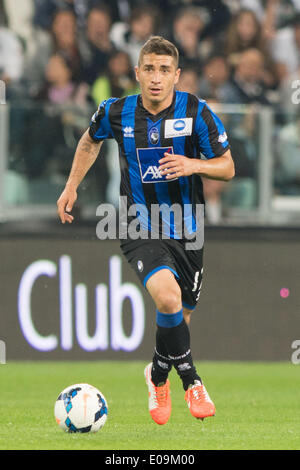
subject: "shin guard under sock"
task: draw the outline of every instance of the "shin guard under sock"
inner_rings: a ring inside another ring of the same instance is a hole
[[[190,348],[190,335],[188,327],[184,319],[182,309],[178,312],[173,314],[167,314],[157,311],[157,322],[156,349],[153,360],[153,365],[154,369],[152,379],[155,385],[161,382],[165,382],[173,364],[182,381],[184,389],[187,390],[188,386],[196,380],[201,381],[194,366]]]

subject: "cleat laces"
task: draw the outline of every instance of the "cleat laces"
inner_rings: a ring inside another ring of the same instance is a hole
[[[191,390],[194,398],[196,399],[194,400],[200,401],[205,400],[209,400],[209,398],[208,394],[204,388],[199,386],[194,386]]]
[[[164,385],[156,387],[155,388],[155,401],[157,405],[162,405],[166,404],[168,396],[168,389],[165,383]]]

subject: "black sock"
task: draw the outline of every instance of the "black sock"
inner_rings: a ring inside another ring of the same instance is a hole
[[[152,381],[156,387],[157,386],[162,383],[165,383],[168,377],[169,372],[171,371],[172,365],[172,361],[168,357],[168,352],[161,334],[160,328],[157,328],[156,335],[156,346],[155,351],[152,362]]]
[[[189,385],[194,384],[195,379],[201,382],[201,379],[198,375],[194,366],[190,348],[190,334],[189,329],[184,319],[181,311],[174,314],[163,314],[157,311],[157,335],[159,339],[165,346],[167,352],[167,356],[171,363],[175,368],[182,381],[184,390],[188,389]]]

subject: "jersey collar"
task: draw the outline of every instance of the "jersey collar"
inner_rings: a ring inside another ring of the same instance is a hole
[[[164,117],[173,111],[175,107],[176,95],[175,91],[174,90],[173,99],[171,105],[167,108],[166,108],[157,114],[153,114],[144,108],[142,101],[142,97],[143,96],[139,95],[138,96],[137,104],[140,111],[142,113],[148,118],[149,118],[154,122],[155,122]]]

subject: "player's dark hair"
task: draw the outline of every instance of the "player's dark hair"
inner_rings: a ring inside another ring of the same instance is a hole
[[[176,69],[178,68],[179,56],[178,50],[175,45],[171,42],[160,36],[151,36],[148,40],[144,45],[140,52],[138,65],[139,64],[140,66],[143,56],[147,54],[166,55],[173,57],[175,64]]]

